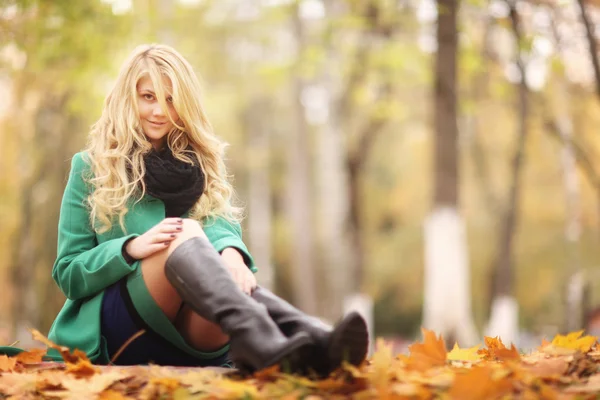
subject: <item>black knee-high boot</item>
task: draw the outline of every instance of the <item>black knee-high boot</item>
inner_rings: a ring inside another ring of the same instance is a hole
[[[277,364],[281,365],[283,370],[289,369],[293,372],[304,370],[305,355],[313,345],[309,334],[301,332],[289,337],[285,336],[271,318],[265,306],[257,302],[239,289],[224,266],[219,254],[205,238],[194,237],[180,244],[167,259],[165,267],[165,275],[184,301],[198,314],[209,321],[217,323],[230,338],[230,353],[233,361],[242,369],[250,371],[258,370]]]
[[[272,319],[287,336],[292,336],[300,332],[307,332],[316,344],[308,362],[309,366],[321,375],[327,375],[340,366],[344,360],[353,365],[359,365],[366,357],[369,343],[368,332],[365,320],[356,312],[349,313],[334,327],[329,326],[317,318],[307,315],[287,302],[266,289],[258,286],[253,292],[252,297],[258,302],[265,305]]]

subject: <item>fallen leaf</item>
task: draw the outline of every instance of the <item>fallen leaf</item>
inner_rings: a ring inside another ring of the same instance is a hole
[[[77,361],[81,359],[89,361],[87,355],[83,352],[77,349],[72,353],[70,351],[68,347],[58,345],[54,343],[39,332],[38,330],[32,329],[31,331],[33,339],[41,342],[49,348],[57,350],[61,355],[63,359],[66,363],[77,363]]]
[[[552,346],[558,347],[576,350],[583,352],[589,351],[596,342],[597,342],[598,338],[594,336],[587,336],[581,337],[584,331],[583,330],[579,331],[570,333],[565,336],[558,334],[552,341]]]
[[[72,363],[67,364],[67,372],[73,375],[77,378],[89,377],[95,374],[99,371],[98,367],[94,366],[89,360],[85,359],[79,359],[76,363],[72,364]]]
[[[520,354],[514,345],[515,344],[511,344],[511,348],[509,349],[506,348],[502,349],[497,349],[495,353],[496,359],[501,361],[514,360],[520,360]]]
[[[540,349],[541,349],[551,344],[551,342],[547,340],[544,338],[543,337],[541,345],[537,348]]]
[[[15,368],[17,362],[16,358],[11,357],[11,358],[5,355],[0,355],[0,371],[4,372],[13,371]]]
[[[106,390],[101,393],[100,394],[98,398],[100,400],[126,400],[131,399],[130,397],[126,397],[121,393],[117,391],[113,390]]]
[[[463,374],[457,374],[455,379],[448,393],[451,399],[466,400],[496,399],[502,396],[511,390],[512,386],[508,379],[493,380],[493,372],[492,368],[485,366],[477,366]]]
[[[36,364],[41,363],[44,355],[46,355],[47,351],[46,349],[32,349],[25,352],[20,353],[15,357],[18,362],[24,364]]]
[[[575,385],[568,388],[566,390],[567,393],[596,393],[600,392],[600,374],[590,376],[585,384]]]
[[[422,332],[424,337],[423,343],[417,343],[408,347],[410,354],[407,360],[407,368],[423,371],[436,366],[443,366],[446,364],[447,354],[444,341],[440,335],[437,339],[434,332],[422,328]]]
[[[0,394],[4,396],[14,396],[17,398],[25,397],[26,393],[33,393],[37,391],[36,382],[36,376],[31,374],[22,374],[13,372],[11,373],[3,373],[0,377]]]
[[[559,356],[557,357],[563,356],[574,355],[579,350],[568,348],[562,347],[558,347],[551,344],[540,348],[540,350],[539,351],[547,355],[552,356]]]
[[[525,369],[530,373],[538,377],[546,378],[551,377],[557,377],[563,375],[567,370],[569,364],[566,358],[561,357],[559,358],[550,358],[543,360],[541,360],[530,366],[526,366]]]
[[[447,359],[453,361],[477,361],[483,358],[478,352],[479,346],[468,348],[463,349],[459,348],[458,344],[456,342],[453,348],[447,355]]]
[[[513,344],[510,349],[507,348],[499,337],[484,337],[486,348],[478,350],[478,354],[482,356],[483,359],[490,361],[517,360],[521,359],[520,358],[520,354]]]

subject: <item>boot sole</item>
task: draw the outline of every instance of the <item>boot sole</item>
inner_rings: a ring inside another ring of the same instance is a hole
[[[257,368],[249,366],[248,364],[239,364],[240,371],[247,373],[258,371],[275,365],[279,365],[282,372],[289,373],[303,373],[306,369],[306,354],[308,350],[312,346],[312,342],[310,336],[304,332],[300,332],[289,338],[287,346],[278,353],[270,358],[261,366]]]
[[[330,371],[337,369],[344,361],[356,366],[361,364],[365,359],[368,352],[369,338],[367,326],[365,321],[359,313],[355,312],[351,312],[337,325],[331,336],[328,355]]]

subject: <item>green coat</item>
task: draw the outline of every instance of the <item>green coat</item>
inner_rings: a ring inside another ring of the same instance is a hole
[[[212,353],[202,353],[190,347],[154,301],[146,287],[141,274],[140,261],[128,265],[122,256],[122,246],[127,239],[142,234],[165,218],[165,207],[162,201],[147,195],[138,203],[129,202],[124,222],[126,233],[116,224],[107,232],[98,235],[89,224],[89,211],[84,202],[90,193],[90,188],[83,178],[92,172],[82,153],[76,153],[72,160],[71,170],[62,201],[58,230],[57,258],[52,269],[52,276],[67,298],[66,302],[56,318],[49,332],[49,339],[60,345],[84,351],[91,360],[97,363],[109,363],[105,342],[100,332],[100,317],[103,294],[107,287],[125,277],[133,303],[141,317],[151,328],[178,348],[199,358],[212,358],[227,352],[228,346]],[[220,252],[229,246],[238,249],[253,272],[257,271],[252,258],[242,240],[240,226],[221,217],[203,221],[203,229],[216,250]],[[52,359],[61,359],[57,352],[48,352]]]

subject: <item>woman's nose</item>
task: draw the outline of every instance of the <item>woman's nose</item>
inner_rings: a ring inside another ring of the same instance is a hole
[[[153,108],[153,112],[152,112],[154,116],[164,116],[165,114],[162,109],[160,105],[157,103]]]

